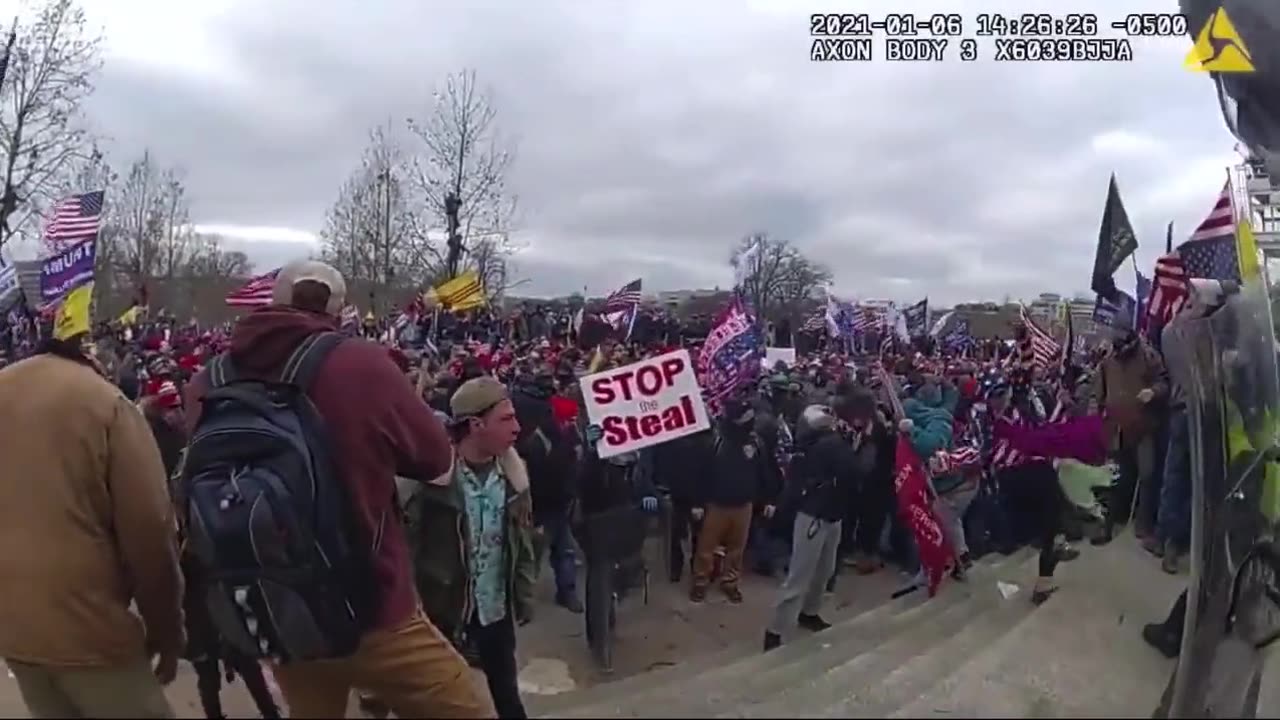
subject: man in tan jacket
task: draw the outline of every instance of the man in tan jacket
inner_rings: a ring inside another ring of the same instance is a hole
[[[159,452],[143,414],[106,380],[74,341],[54,341],[41,353],[0,371],[0,587],[0,652],[16,680],[32,717],[173,717],[161,685],[172,681],[184,642],[181,577],[177,561],[175,522]]]
[[[1105,413],[1107,430],[1120,470],[1120,476],[1108,502],[1107,521],[1100,535],[1093,539],[1093,545],[1104,545],[1113,539],[1117,527],[1128,523],[1133,513],[1136,499],[1135,533],[1141,539],[1154,532],[1155,512],[1158,505],[1160,476],[1156,473],[1156,433],[1166,411],[1168,384],[1162,361],[1158,353],[1133,331],[1126,329],[1114,341],[1112,351],[1103,359],[1094,378],[1093,395]]]

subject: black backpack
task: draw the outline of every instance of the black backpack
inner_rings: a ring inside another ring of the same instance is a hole
[[[202,577],[201,590],[213,624],[224,643],[245,656],[288,662],[340,657],[354,653],[370,612],[372,579],[370,557],[355,544],[348,492],[335,472],[322,420],[305,391],[328,354],[344,339],[338,333],[324,332],[311,335],[296,348],[276,380],[239,378],[227,353],[212,359],[208,370],[209,390],[203,399],[199,422],[189,444],[182,473],[180,506],[185,514],[186,551]]]

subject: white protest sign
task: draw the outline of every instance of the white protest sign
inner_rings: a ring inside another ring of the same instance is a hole
[[[597,445],[597,456],[604,458],[652,446],[710,428],[710,424],[689,353],[683,349],[617,368],[581,377],[580,384],[589,421],[604,431]]]
[[[765,361],[764,366],[766,371],[770,371],[775,367],[778,362],[782,362],[785,366],[789,368],[794,366],[796,362],[796,352],[794,348],[787,348],[767,347],[765,353]]]

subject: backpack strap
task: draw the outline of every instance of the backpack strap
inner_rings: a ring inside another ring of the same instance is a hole
[[[236,381],[238,376],[228,352],[223,352],[212,359],[207,367],[208,382],[210,389],[220,388]]]
[[[282,370],[280,376],[280,382],[304,389],[308,388],[320,366],[329,353],[345,339],[339,332],[325,331],[310,335],[294,350]]]

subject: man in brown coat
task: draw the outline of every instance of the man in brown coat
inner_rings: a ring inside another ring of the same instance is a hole
[[[1136,498],[1138,507],[1134,532],[1141,538],[1154,532],[1155,514],[1158,503],[1160,477],[1156,474],[1155,437],[1168,401],[1168,383],[1163,364],[1158,353],[1133,331],[1125,329],[1117,338],[1109,355],[1104,358],[1094,379],[1094,396],[1106,415],[1107,429],[1120,469],[1120,478],[1108,502],[1107,523],[1102,534],[1094,539],[1094,544],[1104,544],[1112,540],[1116,526],[1128,523]]]
[[[174,517],[161,458],[150,429],[140,410],[104,379],[76,341],[50,341],[45,351],[0,371],[0,526],[0,656],[6,660],[32,717],[173,717],[161,686],[173,680],[184,643],[181,575],[178,567]],[[154,670],[149,659],[159,655]]]

